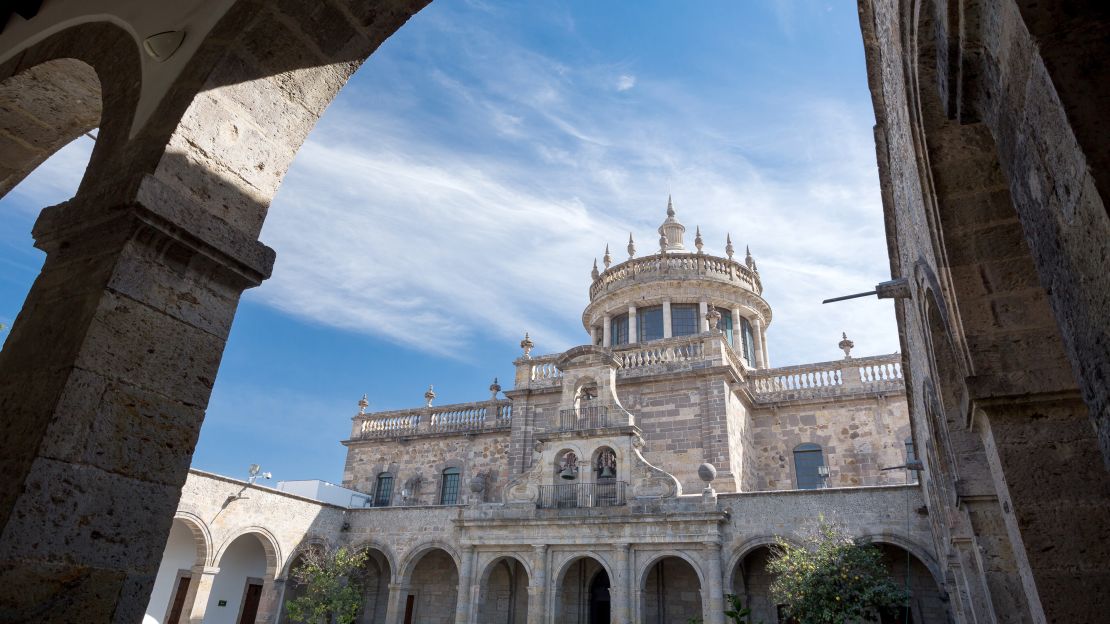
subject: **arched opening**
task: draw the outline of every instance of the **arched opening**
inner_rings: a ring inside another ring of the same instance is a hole
[[[431,548],[420,554],[409,576],[408,589],[403,608],[403,621],[415,624],[428,624],[454,621],[457,599],[459,576],[455,561],[449,553],[440,548]]]
[[[697,572],[689,562],[678,556],[666,556],[653,563],[641,582],[641,613],[643,622],[653,624],[686,624],[692,618],[703,617],[700,580]]]
[[[766,567],[771,557],[770,545],[763,545],[750,550],[737,562],[732,574],[731,593],[739,597],[745,607],[751,608],[751,622],[779,622],[779,608],[771,597],[770,588],[774,578]]]
[[[520,561],[513,557],[501,557],[491,562],[486,568],[482,577],[479,603],[478,622],[493,624],[522,624],[527,621],[528,605],[528,589],[529,577],[526,569]]]
[[[389,585],[391,578],[392,570],[388,559],[383,552],[375,548],[367,548],[368,557],[362,569],[361,576],[358,580],[362,588],[363,598],[362,605],[357,620],[358,624],[382,624],[386,622],[389,593]]]
[[[246,533],[237,537],[224,550],[216,564],[219,570],[214,580],[204,614],[205,624],[242,624],[253,623],[259,614],[264,583],[273,573],[268,552],[264,546],[266,538],[256,533]]]
[[[201,528],[190,520],[174,518],[144,618],[144,624],[175,624],[188,621],[190,612],[192,606],[189,602],[195,591],[194,567],[203,566],[208,556],[206,540]]]
[[[886,543],[875,543],[883,555],[883,560],[895,582],[906,589],[910,595],[909,604],[900,609],[889,609],[879,613],[881,624],[944,624],[950,621],[946,594],[942,591],[932,573],[922,561],[907,550],[897,545]]]
[[[610,578],[604,566],[593,557],[583,556],[573,560],[565,566],[561,578],[557,580],[555,593],[552,598],[555,614],[554,620],[556,624],[597,624],[610,622]]]

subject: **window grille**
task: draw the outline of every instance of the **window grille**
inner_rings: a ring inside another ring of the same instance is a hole
[[[623,314],[611,318],[610,325],[610,339],[611,345],[617,345],[628,344],[629,339],[628,314]]]
[[[460,474],[458,468],[448,468],[443,471],[442,476],[443,477],[442,484],[440,504],[445,505],[453,505],[458,503],[459,480]]]
[[[684,336],[693,335],[698,333],[698,306],[695,304],[679,304],[671,306],[672,337]]]
[[[391,502],[392,491],[393,487],[393,477],[391,473],[386,472],[378,475],[377,480],[373,505],[376,507],[382,507],[389,506]]]
[[[637,337],[639,342],[645,342],[664,338],[663,317],[663,311],[661,306],[645,308],[637,310]]]

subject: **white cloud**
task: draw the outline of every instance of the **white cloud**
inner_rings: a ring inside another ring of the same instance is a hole
[[[635,75],[623,74],[618,77],[616,85],[617,91],[622,92],[632,89],[636,84],[636,79]]]

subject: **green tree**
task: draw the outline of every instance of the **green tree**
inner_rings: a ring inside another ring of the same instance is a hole
[[[351,624],[355,619],[362,604],[362,570],[369,554],[364,550],[349,550],[343,547],[333,549],[310,549],[301,556],[301,563],[293,568],[290,575],[303,591],[302,595],[286,603],[287,612],[291,620],[308,624],[333,621],[337,624]]]
[[[908,593],[893,580],[882,561],[882,554],[875,546],[852,539],[842,528],[827,522],[822,517],[815,531],[805,537],[800,547],[779,538],[773,548],[768,570],[776,577],[771,586],[772,599],[784,606],[786,616],[807,624],[842,624],[861,621],[875,621],[880,610],[896,608],[907,603]]]
[[[723,614],[734,624],[750,624],[750,619],[751,609],[743,606],[741,599],[736,594],[726,594],[726,600],[729,604]]]

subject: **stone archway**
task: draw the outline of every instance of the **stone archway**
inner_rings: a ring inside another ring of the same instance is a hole
[[[600,622],[609,622],[611,615],[611,577],[606,568],[600,561],[589,555],[583,555],[572,559],[564,565],[556,580],[555,587],[551,600],[554,624],[596,624]]]
[[[197,518],[175,517],[167,541],[144,618],[144,624],[176,624],[188,621],[194,601],[199,580],[197,572],[203,569],[211,553],[211,546],[207,531]]]
[[[649,564],[640,582],[641,601],[640,610],[641,621],[655,624],[685,624],[692,618],[703,618],[702,585],[699,574],[692,563],[683,557],[667,553]]]
[[[732,573],[731,593],[739,597],[745,607],[751,608],[751,621],[778,622],[778,609],[770,593],[770,586],[773,581],[773,575],[766,569],[771,556],[771,542],[752,547],[736,561]]]
[[[272,584],[277,568],[272,539],[262,533],[246,531],[229,541],[217,555],[216,566],[219,570],[212,582],[207,602],[203,612],[203,621],[207,624],[238,624],[245,621],[252,622],[264,616],[263,590]]]
[[[408,569],[401,583],[403,590],[400,607],[401,621],[416,624],[436,624],[454,622],[458,601],[459,571],[454,557],[446,550],[433,546],[422,550],[409,559]]]
[[[883,554],[883,559],[894,580],[910,592],[910,603],[904,608],[885,611],[881,615],[881,624],[945,624],[951,620],[948,607],[948,597],[939,584],[933,572],[920,558],[901,546],[885,542],[874,542]]]
[[[478,622],[493,624],[522,624],[527,621],[529,602],[528,588],[529,584],[529,576],[526,566],[514,556],[503,556],[493,560],[486,567],[481,577],[478,610]]]
[[[357,620],[358,624],[384,624],[386,620],[389,598],[389,586],[391,581],[392,569],[389,559],[385,553],[377,548],[367,547],[368,556],[360,580],[362,585],[363,599],[362,606]]]

